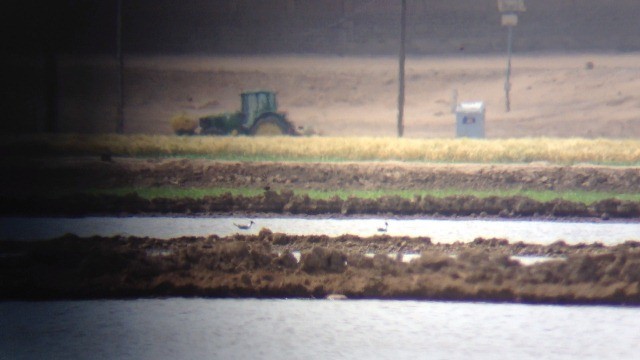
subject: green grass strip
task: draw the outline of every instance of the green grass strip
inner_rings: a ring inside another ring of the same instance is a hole
[[[501,197],[521,196],[542,202],[547,202],[556,199],[561,199],[588,205],[598,201],[612,198],[631,201],[640,201],[640,194],[636,193],[630,194],[623,194],[611,192],[576,191],[520,190],[516,189],[506,190],[479,190],[453,189],[416,190],[333,190],[329,191],[319,190],[295,190],[296,195],[307,195],[313,199],[329,199],[337,196],[342,199],[353,197],[368,199],[375,199],[385,196],[397,196],[410,199],[416,196],[429,196],[440,198],[459,195],[472,196],[483,198],[494,196]],[[120,196],[135,193],[145,199],[166,198],[187,198],[200,199],[206,196],[219,196],[225,193],[229,193],[235,196],[253,197],[264,193],[264,189],[256,188],[189,188],[167,187],[151,187],[149,188],[129,188],[95,189],[86,192],[93,194],[108,194]]]

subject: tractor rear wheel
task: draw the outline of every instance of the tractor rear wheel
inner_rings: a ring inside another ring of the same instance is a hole
[[[260,119],[258,119],[250,131],[251,135],[258,136],[271,136],[286,135],[291,133],[291,127],[289,123],[283,118],[275,115],[268,115]]]

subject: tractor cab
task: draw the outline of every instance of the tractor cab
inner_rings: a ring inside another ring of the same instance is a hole
[[[241,93],[241,110],[244,117],[243,125],[247,128],[251,128],[255,124],[256,120],[265,114],[272,113],[277,113],[277,105],[275,93],[270,91],[250,91]]]

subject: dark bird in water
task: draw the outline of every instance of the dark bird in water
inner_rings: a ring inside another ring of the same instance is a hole
[[[254,222],[252,219],[248,225],[242,224],[238,224],[234,223],[234,225],[238,228],[243,230],[247,230],[251,228],[254,223]]]
[[[377,231],[382,232],[387,232],[388,227],[388,223],[386,222],[385,221],[385,226],[383,227],[379,227],[377,230]]]

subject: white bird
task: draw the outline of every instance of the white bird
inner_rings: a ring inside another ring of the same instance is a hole
[[[383,227],[379,227],[377,230],[377,231],[382,232],[387,232],[388,227],[388,223],[385,221],[385,226]]]
[[[243,224],[239,224],[233,223],[236,227],[243,230],[247,230],[251,228],[254,223],[254,222],[252,219],[248,225]]]
[[[326,296],[327,301],[328,300],[346,300],[349,298],[345,295],[341,294],[330,294]]]

